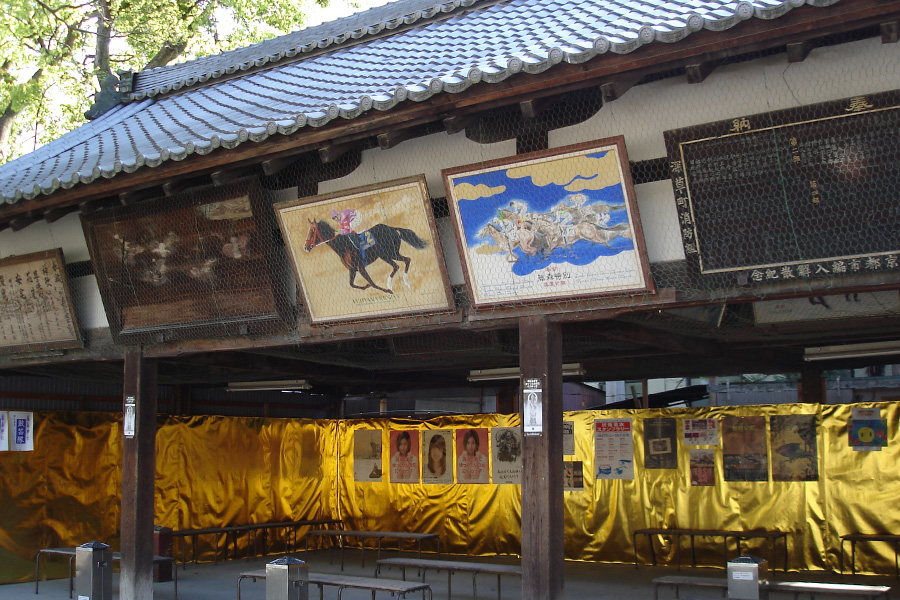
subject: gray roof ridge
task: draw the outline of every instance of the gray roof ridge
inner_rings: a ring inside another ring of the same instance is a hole
[[[383,5],[243,47],[187,61],[146,70],[135,73],[130,91],[123,95],[123,101],[128,102],[169,93],[230,75],[234,73],[275,63],[301,55],[377,35],[386,30],[392,30],[403,25],[422,24],[463,8],[469,8],[476,4],[493,4],[504,0],[394,0]]]

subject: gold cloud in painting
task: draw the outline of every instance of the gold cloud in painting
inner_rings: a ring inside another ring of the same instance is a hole
[[[460,183],[454,187],[454,192],[456,196],[457,200],[475,200],[500,194],[507,190],[505,186],[490,187],[483,184],[474,185],[467,183]]]
[[[506,174],[512,178],[530,177],[534,185],[541,187],[551,184],[562,186],[568,191],[576,192],[588,189],[602,189],[620,183],[619,167],[616,152],[608,151],[604,156],[597,158],[586,156],[572,157],[509,169]]]

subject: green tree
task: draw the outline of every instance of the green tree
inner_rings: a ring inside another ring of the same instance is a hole
[[[265,2],[245,0],[77,0],[70,4],[63,0],[15,0],[0,16],[0,163],[5,162],[57,137],[83,123],[93,95],[107,76],[117,71],[146,69],[239,47],[297,29],[304,24],[304,7],[311,1],[325,7],[329,0],[272,0]]]

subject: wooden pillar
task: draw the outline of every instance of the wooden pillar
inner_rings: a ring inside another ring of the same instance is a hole
[[[153,600],[153,543],[155,480],[155,446],[157,399],[157,360],[144,358],[140,349],[131,348],[125,352],[124,378],[123,431],[120,550],[121,554],[119,599],[124,600]]]
[[[823,404],[827,403],[827,399],[825,395],[825,388],[821,370],[817,369],[805,369],[801,371],[801,378],[798,391],[798,402],[803,403],[816,403]]]
[[[562,415],[563,405],[562,378],[562,335],[559,323],[550,323],[544,315],[519,319],[519,343],[521,378],[520,393],[520,410],[525,436],[523,442],[522,505],[522,600],[556,600],[564,597],[564,522],[562,468]],[[534,414],[540,414],[539,432],[530,432],[535,426]]]

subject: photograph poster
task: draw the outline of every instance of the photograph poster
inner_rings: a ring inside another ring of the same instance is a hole
[[[678,468],[677,455],[676,422],[674,418],[653,418],[643,419],[644,457],[644,469],[674,469]]]
[[[692,486],[713,486],[715,483],[715,451],[711,449],[690,449],[690,480]]]
[[[484,484],[489,483],[490,472],[488,466],[488,428],[474,428],[470,429],[456,429],[457,476],[457,483],[471,483]]]
[[[493,427],[491,431],[492,441],[492,480],[494,484],[521,484],[522,460],[522,430],[518,427]]]
[[[427,430],[422,432],[422,484],[453,484],[453,456],[452,451],[453,445],[452,430]]]
[[[355,430],[354,435],[354,447],[353,451],[354,465],[354,481],[359,482],[379,482],[383,481],[382,452],[382,430]]]
[[[596,479],[634,479],[633,448],[633,435],[632,418],[610,419],[595,420],[594,424],[595,442],[595,459]]]
[[[684,445],[689,446],[711,445],[715,446],[719,446],[718,425],[717,419],[683,419],[683,435]]]
[[[584,487],[583,478],[583,461],[563,461],[563,475],[564,491],[583,491]]]
[[[574,421],[563,421],[563,427],[562,431],[563,439],[563,455],[566,456],[574,455],[575,453]]]
[[[722,419],[722,428],[724,477],[724,481],[768,481],[768,474],[766,420],[765,416],[739,417],[727,416]]]
[[[443,170],[444,181],[463,260],[464,272],[476,306],[565,297],[650,291],[649,270],[623,137],[619,137],[527,155]]]
[[[771,415],[770,420],[770,429],[772,452],[772,481],[818,481],[817,441],[816,436],[816,415],[812,414],[803,415]]]
[[[390,483],[419,483],[419,432],[415,430],[391,430],[390,435],[390,449],[391,453],[390,466]]]

